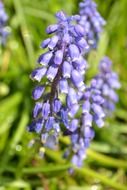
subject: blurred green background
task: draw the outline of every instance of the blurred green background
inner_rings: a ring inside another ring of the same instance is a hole
[[[88,58],[90,66],[87,76],[87,80],[96,74],[98,61],[102,58],[103,55],[108,55],[113,61],[113,68],[119,75],[122,86],[118,93],[120,99],[115,112],[111,118],[107,120],[104,128],[100,129],[96,129],[96,136],[87,153],[88,155],[83,168],[77,169],[71,177],[67,171],[69,167],[69,163],[62,159],[62,153],[68,143],[68,139],[65,138],[61,139],[60,147],[58,151],[46,150],[46,154],[45,159],[40,159],[36,146],[29,148],[28,143],[36,135],[30,134],[26,131],[26,127],[31,118],[32,108],[34,103],[31,97],[31,92],[35,84],[29,79],[29,75],[35,66],[38,56],[42,51],[39,47],[41,42],[46,36],[45,30],[48,25],[55,22],[54,16],[55,12],[62,9],[68,14],[74,14],[78,12],[78,0],[4,0],[5,8],[9,16],[9,20],[8,24],[11,29],[11,35],[9,36],[7,46],[0,50],[0,190],[30,190],[34,189],[39,190],[121,190],[127,190],[127,112],[127,38],[127,0],[97,0],[98,5],[98,9],[103,16],[107,21],[105,31],[102,35],[97,51],[92,51]]]

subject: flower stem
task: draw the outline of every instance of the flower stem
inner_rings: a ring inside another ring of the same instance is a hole
[[[86,167],[87,168],[81,168],[83,169],[75,167],[74,168],[76,172],[77,173],[83,176],[88,176],[93,178],[96,179],[100,180],[102,184],[112,187],[113,189],[120,190],[126,190],[127,188],[127,186],[121,185],[123,184],[118,183],[103,175],[98,173],[99,172],[96,172],[91,169]],[[68,169],[74,167],[70,164],[65,164],[67,165],[56,165],[58,166],[51,165],[44,167],[40,168],[42,167],[27,168],[23,168],[22,173],[25,174],[29,174],[46,173],[55,172],[66,171]]]
[[[90,149],[88,149],[87,152],[88,157],[93,159],[102,164],[106,166],[114,167],[118,168],[122,168],[127,170],[127,162],[123,160],[111,158],[112,157],[107,156],[97,152]]]

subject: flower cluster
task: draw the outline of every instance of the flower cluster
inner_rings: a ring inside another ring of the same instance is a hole
[[[95,78],[97,82],[97,83],[96,87],[101,91],[102,95],[104,98],[103,108],[104,108],[106,114],[110,114],[115,108],[115,104],[118,100],[118,96],[115,90],[120,88],[120,84],[117,73],[113,72],[112,69],[112,64],[111,60],[107,57],[105,57],[100,61],[99,68],[99,73]]]
[[[96,41],[98,38],[104,24],[105,23],[96,9],[96,4],[91,0],[84,0],[80,5],[80,15],[71,16],[69,17],[62,11],[56,13],[57,23],[52,25],[48,26],[46,30],[47,34],[52,34],[51,36],[42,42],[41,47],[46,51],[38,58],[38,67],[31,74],[31,79],[39,83],[32,92],[32,97],[36,102],[33,111],[33,122],[28,126],[28,130],[39,134],[41,141],[42,147],[57,148],[58,138],[61,133],[70,136],[71,144],[65,156],[71,158],[72,163],[80,167],[81,166],[86,155],[86,149],[89,147],[90,143],[94,136],[94,130],[93,126],[95,125],[100,128],[104,126],[104,121],[106,114],[106,110],[113,110],[114,104],[119,99],[114,90],[120,87],[117,75],[111,71],[111,61],[106,56],[101,60],[99,68],[101,72],[92,79],[89,85],[84,84],[84,77],[89,64],[83,56],[91,49],[91,45],[95,45]]]
[[[77,20],[81,18],[77,14],[76,16],[68,17],[61,11],[56,14],[57,21],[58,20],[57,24],[51,25],[47,28],[46,32],[49,34],[56,34],[53,36],[43,41],[42,48],[47,48],[47,51],[39,57],[38,62],[41,66],[40,66],[32,72],[31,77],[34,80],[41,82],[41,85],[38,85],[33,91],[32,95],[34,100],[37,100],[33,112],[33,116],[34,120],[29,127],[29,131],[34,131],[41,134],[41,141],[45,146],[49,146],[51,139],[53,140],[52,145],[57,142],[57,137],[60,132],[60,126],[62,122],[67,129],[74,131],[78,124],[78,120],[74,118],[75,115],[79,108],[78,100],[80,92],[82,93],[85,89],[85,85],[83,81],[83,75],[87,66],[87,62],[83,59],[82,55],[82,51],[89,48],[87,43],[85,39],[83,38],[84,32],[83,28],[77,24]]]
[[[95,48],[97,46],[97,42],[99,38],[100,34],[102,31],[103,26],[105,25],[105,21],[101,16],[97,10],[97,6],[95,2],[92,1],[94,0],[82,0],[84,1],[79,4],[80,12],[79,10],[81,18],[79,22],[79,24],[80,24],[84,27],[85,33],[85,37],[87,40],[90,46]]]
[[[8,35],[8,31],[6,27],[6,23],[8,19],[8,17],[4,9],[3,3],[0,1],[0,45],[3,44],[7,43],[6,42],[6,39]]]
[[[79,125],[78,127],[70,136],[72,144],[73,157],[72,158],[72,163],[80,167],[81,166],[82,166],[85,155],[86,149],[89,147],[90,143],[94,136],[94,132],[93,127],[94,124],[98,126],[99,127],[103,127],[105,114],[102,107],[104,100],[102,96],[101,91],[96,88],[97,81],[95,80],[97,79],[93,79],[91,82],[90,86],[86,87],[85,91],[80,99],[81,115],[79,119]]]

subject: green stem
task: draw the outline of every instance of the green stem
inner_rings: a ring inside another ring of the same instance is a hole
[[[89,157],[106,166],[120,168],[127,169],[127,163],[126,161],[113,158],[112,158],[108,156],[106,156],[100,153],[94,151],[90,149],[88,149],[87,152],[88,157]]]
[[[73,166],[70,164],[66,164],[68,165],[50,165],[46,167],[40,168],[42,167],[28,168],[23,168],[22,173],[25,174],[30,174],[45,173],[56,172],[65,171],[71,167]]]
[[[99,174],[99,173],[92,170],[88,168],[84,168],[82,169],[76,169],[77,173],[79,173],[79,174],[87,176],[100,180],[102,184],[112,187],[113,189],[120,190],[127,190],[127,186],[125,186],[114,181],[110,179],[103,175]]]
[[[89,168],[85,168],[81,169],[77,168],[74,167],[74,170],[79,174],[83,176],[92,177],[92,178],[100,180],[103,184],[111,187],[117,190],[126,190],[127,188],[127,186],[125,186],[116,182],[101,174],[98,174],[100,173],[94,171]],[[44,168],[39,167],[29,168],[23,168],[22,173],[25,174],[32,174],[43,173],[47,174],[45,173],[56,172],[65,171],[70,168],[73,168],[73,166],[70,164],[66,164],[68,165],[59,165],[53,166],[55,165],[50,165],[47,167],[42,167]]]

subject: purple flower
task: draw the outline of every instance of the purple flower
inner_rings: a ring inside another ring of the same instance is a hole
[[[61,125],[64,124],[65,130],[75,131],[79,126],[78,120],[75,116],[80,106],[78,103],[78,91],[82,92],[85,88],[84,80],[83,75],[86,69],[86,62],[83,57],[84,52],[84,48],[88,45],[84,37],[84,30],[82,26],[76,23],[81,17],[77,15],[68,17],[64,12],[61,11],[56,14],[57,23],[47,27],[46,31],[48,34],[52,34],[52,37],[47,39],[42,42],[41,47],[45,49],[47,48],[45,52],[39,56],[38,63],[39,66],[32,72],[30,77],[34,80],[40,83],[40,84],[36,86],[32,93],[33,99],[38,101],[35,105],[33,112],[33,121],[29,128],[30,130],[41,134],[41,140],[43,144],[45,146],[54,139],[58,139],[58,135],[61,131]],[[40,121],[42,121],[44,125],[40,125]],[[53,136],[50,136],[51,132]],[[45,140],[42,140],[43,136]]]
[[[81,17],[80,18],[79,24],[82,26],[83,26],[84,30],[85,39],[86,39],[88,43],[91,47],[95,48],[98,40],[103,29],[103,25],[104,26],[106,22],[105,21],[101,16],[97,10],[97,6],[95,2],[92,0],[84,0],[80,3],[79,4],[79,8],[80,8],[79,12]]]
[[[4,9],[4,6],[2,2],[0,0],[0,44],[5,45],[7,36],[9,35],[9,32],[6,26],[6,25],[8,18],[8,17]]]
[[[46,30],[47,34],[52,34],[51,38],[48,38],[42,42],[41,47],[45,49],[47,47],[46,52],[41,55],[38,60],[39,65],[31,74],[31,78],[39,83],[32,92],[32,97],[36,101],[33,111],[33,119],[31,123],[28,127],[28,131],[38,133],[40,136],[41,144],[45,147],[56,148],[58,142],[58,138],[61,133],[70,137],[71,143],[68,150],[70,153],[69,157],[71,157],[72,163],[80,167],[81,167],[86,156],[86,150],[90,145],[91,140],[94,138],[94,125],[100,128],[104,126],[104,121],[106,113],[104,109],[114,109],[114,103],[118,101],[118,97],[114,90],[120,87],[117,74],[111,71],[111,61],[106,57],[102,60],[99,67],[100,73],[91,80],[89,85],[86,85],[84,81],[84,75],[88,66],[88,62],[84,59],[83,54],[88,52],[89,48],[90,40],[92,40],[93,45],[99,36],[101,29],[104,24],[104,21],[96,10],[96,4],[91,1],[93,0],[87,0],[80,4],[80,15],[82,16],[77,15],[69,17],[63,12],[61,11],[56,14],[57,22],[58,23],[48,26]],[[86,35],[84,39],[84,34]],[[43,155],[44,151],[42,151]]]
[[[74,155],[72,158],[72,163],[78,165],[76,166],[81,167],[85,158],[86,154],[86,150],[90,145],[91,140],[94,138],[94,133],[93,124],[96,124],[99,128],[103,126],[104,124],[105,112],[104,114],[103,108],[102,106],[104,101],[102,96],[101,95],[101,91],[99,91],[96,87],[96,81],[95,79],[91,81],[90,86],[86,86],[85,91],[84,89],[83,95],[79,98],[78,103],[79,106],[78,107],[74,107],[75,108],[73,111],[73,108],[71,105],[74,102],[70,102],[75,99],[75,96],[73,95],[74,96],[71,101],[69,99],[68,101],[70,104],[70,107],[72,107],[72,109],[69,110],[69,115],[70,117],[70,113],[73,119],[69,121],[66,127],[71,132],[70,135],[68,131],[68,133],[70,136],[71,141],[72,145],[72,150],[74,154]],[[80,110],[80,117],[78,117],[78,120],[75,116],[76,111],[77,113],[77,109]],[[68,99],[70,94],[70,92],[68,95]],[[77,105],[76,103],[72,106],[76,105],[75,106]],[[72,89],[72,92],[74,93]]]
[[[118,77],[118,75],[114,72],[112,70],[112,64],[111,60],[107,57],[105,57],[100,61],[99,68],[99,74],[95,76],[96,82],[97,80],[96,86],[101,92],[102,96],[104,100],[103,103],[103,107],[105,111],[105,112],[108,116],[115,108],[115,103],[118,102],[118,96],[115,90],[120,88],[120,83]],[[98,99],[100,99],[99,96]]]
[[[43,85],[39,85],[41,86],[37,86],[34,90],[33,89],[32,96],[34,100],[39,100],[37,99],[41,98],[42,94],[44,93],[45,87]]]

